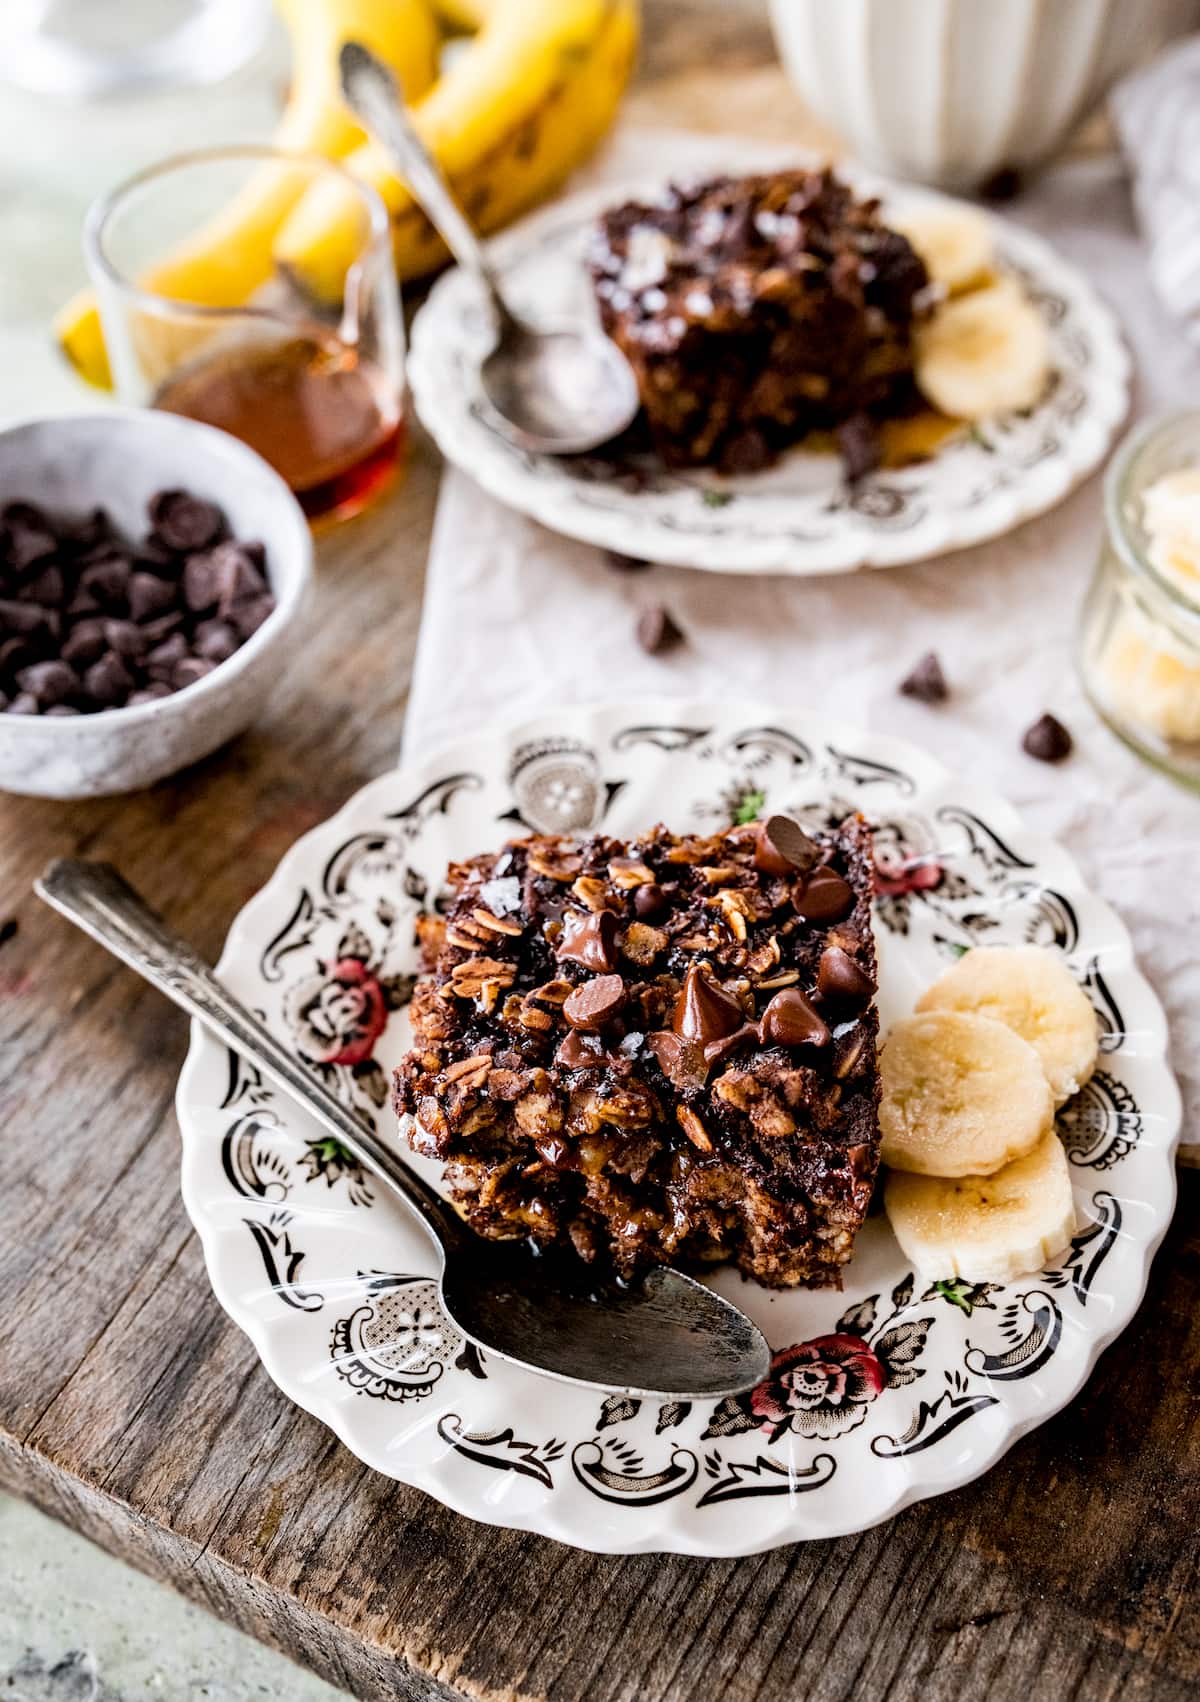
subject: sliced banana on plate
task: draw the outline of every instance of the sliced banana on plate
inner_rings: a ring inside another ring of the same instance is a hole
[[[1026,1155],[1005,1165],[995,1174],[944,1178],[894,1172],[885,1184],[885,1209],[902,1252],[928,1281],[946,1281],[957,1277],[976,1282],[1004,1282],[1041,1268],[1067,1246],[1075,1232],[1075,1216],[1068,1162],[1060,1138],[1051,1130]]]
[[[986,282],[993,264],[994,248],[990,223],[983,214],[969,207],[930,205],[903,210],[888,220],[892,227],[906,237],[924,264],[932,282],[942,286],[948,295],[954,295]]]
[[[1045,323],[1013,279],[1004,278],[989,286],[943,303],[914,332],[914,367],[917,386],[928,401],[943,414],[971,421],[1035,406],[1044,393],[1050,373],[1050,345]]]
[[[1037,1053],[1011,1029],[989,1017],[952,1011],[936,1011],[911,1017],[894,1025],[881,1052],[881,1157],[890,1168],[945,1178],[986,1174],[1029,1152],[1053,1126],[1054,1102]]]
[[[1014,947],[996,946],[968,950],[917,1000],[916,1011],[967,1011],[988,1017],[1012,1029],[1036,1051],[1056,1102],[1060,1104],[1077,1092],[1093,1073],[1098,1059],[1099,1031],[1094,1009],[1057,950],[1034,945]]]

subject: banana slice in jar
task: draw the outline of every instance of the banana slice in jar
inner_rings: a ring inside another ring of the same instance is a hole
[[[906,1019],[893,1026],[880,1055],[882,1093],[880,1109],[881,1156],[887,1167],[931,1176],[952,1177],[987,1174],[1032,1150],[1053,1125],[1054,1104],[1037,1052],[1012,1029],[986,1016],[950,1011],[933,1011]]]
[[[1034,407],[1044,394],[1050,374],[1050,347],[1045,322],[1014,281],[1008,278],[942,304],[914,331],[914,369],[917,386],[927,401],[944,414],[970,421]]]
[[[917,1000],[916,1011],[966,1011],[987,1017],[1010,1028],[1035,1050],[1057,1104],[1062,1104],[1082,1087],[1095,1070],[1099,1051],[1099,1029],[1095,1011],[1058,950],[1029,944],[1017,947],[995,946],[969,949]]]
[[[886,218],[890,227],[905,236],[924,264],[932,283],[940,285],[951,297],[988,281],[994,259],[994,247],[990,223],[982,213],[965,206],[944,206],[931,204],[901,211]]]
[[[1012,1161],[993,1174],[948,1178],[892,1172],[885,1183],[885,1210],[903,1254],[927,1281],[946,1281],[955,1278],[1002,1283],[1039,1269],[1065,1249],[1075,1232],[1075,1214],[1068,1162],[1061,1141],[1051,1129],[1028,1154]]]

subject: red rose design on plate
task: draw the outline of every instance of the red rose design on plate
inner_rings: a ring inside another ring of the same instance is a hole
[[[788,1431],[826,1441],[855,1427],[865,1419],[867,1407],[882,1391],[887,1379],[883,1364],[862,1336],[839,1332],[788,1347],[773,1357],[770,1377],[751,1392],[748,1404],[762,1431],[773,1441]]]
[[[388,1004],[381,982],[361,958],[342,957],[289,989],[288,1013],[296,1033],[298,1046],[306,1058],[317,1064],[353,1066],[368,1061],[387,1022]]]
[[[874,878],[875,892],[881,896],[898,897],[913,893],[934,890],[941,884],[944,872],[940,864],[932,858],[914,857],[903,861],[891,862],[877,859]]]

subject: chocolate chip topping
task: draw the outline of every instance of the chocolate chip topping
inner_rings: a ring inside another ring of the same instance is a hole
[[[823,925],[838,921],[848,915],[854,904],[854,894],[849,884],[832,868],[823,865],[813,870],[812,874],[793,893],[793,905],[797,913],[805,920]]]
[[[797,871],[803,874],[814,868],[820,856],[820,847],[792,818],[777,814],[771,816],[759,826],[754,857],[755,867],[763,872],[774,875],[789,875]]]
[[[874,982],[847,951],[837,946],[827,946],[822,953],[818,968],[817,987],[822,997],[842,1005],[862,1006],[868,1003],[876,990]]]
[[[821,1047],[830,1043],[830,1031],[807,997],[796,986],[781,990],[773,996],[763,1013],[758,1026],[763,1044],[774,1043],[794,1047],[806,1045]]]
[[[927,704],[945,701],[949,695],[949,689],[940,660],[936,652],[930,650],[916,663],[899,687],[900,693]]]
[[[650,920],[663,913],[667,905],[668,897],[662,886],[657,881],[640,885],[634,892],[633,902],[636,915],[643,920]]]
[[[675,1033],[685,1039],[697,1041],[703,1046],[728,1035],[745,1022],[745,1014],[739,1002],[728,994],[697,964],[692,964],[688,970],[673,1012],[672,1025]]]
[[[566,1035],[559,1046],[555,1055],[555,1062],[560,1068],[573,1069],[599,1064],[602,1060],[600,1049],[591,1047],[580,1033],[572,1028]]]
[[[614,912],[605,910],[596,913],[571,911],[564,916],[562,931],[556,950],[556,956],[561,960],[573,961],[590,970],[600,972],[612,971],[616,964],[616,940],[618,921]]]
[[[665,607],[660,604],[651,604],[644,608],[639,615],[636,628],[637,641],[643,650],[650,654],[658,654],[668,650],[682,641],[683,633]]]
[[[1053,715],[1045,713],[1024,734],[1022,745],[1027,754],[1043,762],[1057,763],[1069,756],[1073,748],[1073,739],[1067,728]]]
[[[563,1015],[571,1028],[591,1033],[597,1032],[616,1016],[624,1005],[626,994],[623,980],[618,974],[603,974],[575,988],[563,1004]]]

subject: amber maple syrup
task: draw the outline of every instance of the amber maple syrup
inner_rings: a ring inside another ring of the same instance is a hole
[[[244,441],[264,457],[288,483],[309,518],[344,517],[365,507],[391,478],[403,447],[404,423],[394,390],[377,367],[361,359],[356,350],[333,336],[299,335],[268,348],[238,345],[178,373],[156,397],[155,406],[219,427]]]

